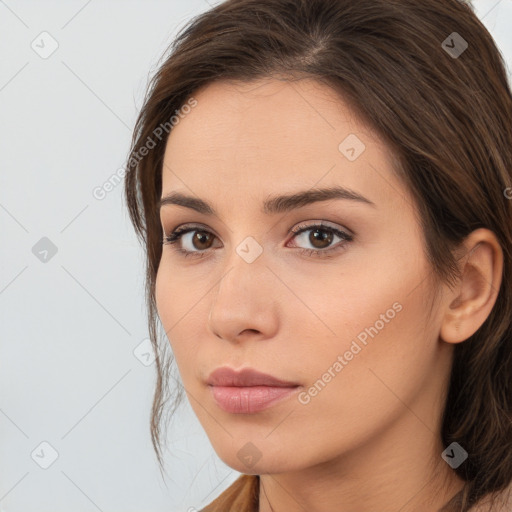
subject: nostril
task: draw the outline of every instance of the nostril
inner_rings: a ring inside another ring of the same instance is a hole
[[[254,333],[258,334],[259,332],[258,330],[252,329],[246,329],[239,334],[241,335],[247,333]]]

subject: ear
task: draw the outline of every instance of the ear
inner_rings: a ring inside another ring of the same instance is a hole
[[[461,278],[453,289],[447,289],[444,302],[445,306],[440,332],[440,338],[447,343],[459,343],[469,338],[480,328],[489,315],[496,301],[502,280],[503,262],[503,251],[494,233],[487,229],[481,228],[472,232],[464,241],[459,262],[462,273]]]

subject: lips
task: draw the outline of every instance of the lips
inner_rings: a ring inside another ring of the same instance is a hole
[[[268,374],[262,373],[250,368],[245,368],[238,372],[228,367],[222,367],[213,371],[210,375],[206,383],[211,386],[236,387],[266,386],[275,387],[295,387],[300,385],[297,383],[281,380]]]
[[[246,367],[238,372],[228,367],[217,368],[210,375],[207,382],[213,398],[218,406],[226,412],[233,414],[252,414],[264,411],[296,393],[301,386],[296,383],[282,380]]]

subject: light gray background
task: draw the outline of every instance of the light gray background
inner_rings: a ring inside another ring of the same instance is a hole
[[[143,290],[144,258],[122,203],[122,182],[99,201],[92,194],[124,165],[133,126],[148,81],[170,41],[187,20],[216,4],[213,0],[35,1],[0,0],[0,369],[0,512],[90,512],[193,511],[210,502],[240,475],[218,458],[186,400],[169,430],[170,452],[166,458],[170,480],[162,481],[151,446],[148,423],[154,383],[154,365],[146,365],[148,356],[134,356],[143,352],[147,331]],[[496,40],[512,70],[512,0],[474,0],[476,11]],[[45,236],[58,248],[56,254],[36,257],[32,248]],[[41,53],[58,44],[56,52],[44,59],[31,46],[33,42]],[[48,442],[59,455],[46,470],[40,466],[52,461],[51,449],[41,443]]]

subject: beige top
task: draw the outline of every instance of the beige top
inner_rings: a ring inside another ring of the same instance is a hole
[[[215,500],[199,512],[208,512],[219,509],[219,507],[225,506],[223,499],[230,498],[234,500],[229,510],[257,512],[259,507],[258,504],[259,476],[241,474],[238,479]],[[492,512],[512,512],[512,481],[508,487],[499,493],[495,501]],[[469,512],[490,512],[489,507],[492,503],[489,497],[485,497],[478,503],[470,508]],[[247,494],[248,490],[253,498],[251,504],[246,504]],[[225,508],[220,508],[227,511]]]

